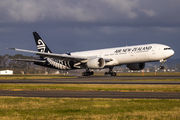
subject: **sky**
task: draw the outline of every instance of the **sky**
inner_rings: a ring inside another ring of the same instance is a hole
[[[143,44],[156,43],[164,44],[169,46],[176,52],[172,58],[180,58],[180,11],[180,0],[0,0],[0,55],[11,54],[9,55],[21,54],[30,56],[34,56],[34,54],[15,51],[5,49],[8,47],[18,48],[32,50],[37,50],[32,32],[37,31],[46,43],[53,53],[61,53],[72,52],[96,49],[116,47],[135,45]]]

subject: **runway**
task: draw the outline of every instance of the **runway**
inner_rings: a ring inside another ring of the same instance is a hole
[[[92,77],[87,77],[67,78],[49,79],[45,79],[25,80],[27,79],[19,80],[0,80],[0,83],[3,84],[7,83],[14,84],[133,84],[152,84],[159,85],[157,84],[176,85],[180,85],[180,81],[170,81],[170,79],[180,79],[180,76],[151,76],[145,77],[139,76],[135,77],[119,76],[114,77],[108,76],[90,76]],[[0,91],[0,96],[8,96],[29,97],[42,97],[63,98],[138,98],[157,99],[180,99],[180,93],[175,93],[171,92],[167,93],[163,92],[127,92],[107,91],[2,91],[4,90]],[[165,80],[168,79],[167,81]],[[148,81],[151,80],[153,81]]]
[[[27,97],[42,97],[59,98],[139,98],[156,99],[180,99],[180,93],[172,93],[154,92],[125,92],[107,91],[0,91],[0,96],[10,96]]]
[[[131,77],[127,76],[118,76],[114,77],[108,76],[91,76],[89,77],[83,77],[71,78],[67,78],[49,79],[35,79],[29,80],[25,79],[21,80],[0,80],[0,83],[5,83],[22,84],[24,83],[29,84],[167,84],[171,85],[176,84],[176,85],[180,84],[180,81],[165,81],[163,80],[170,79],[180,79],[180,76],[150,76],[146,77],[142,76],[135,76]],[[148,81],[151,80],[153,81]]]

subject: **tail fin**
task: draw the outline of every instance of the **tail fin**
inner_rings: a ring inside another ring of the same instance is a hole
[[[39,52],[48,53],[53,53],[51,51],[43,40],[39,35],[37,32],[33,32],[34,37],[37,47],[37,48]]]

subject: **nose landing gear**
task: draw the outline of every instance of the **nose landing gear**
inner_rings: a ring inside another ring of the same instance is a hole
[[[166,59],[162,59],[161,61],[160,59],[161,64],[159,68],[160,69],[164,69],[164,64],[163,66],[164,62],[168,61]]]
[[[164,66],[160,65],[159,69],[164,69]]]

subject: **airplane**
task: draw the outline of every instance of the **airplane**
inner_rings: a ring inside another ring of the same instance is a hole
[[[60,70],[65,70],[82,69],[86,69],[86,71],[82,73],[82,76],[89,76],[94,74],[95,73],[91,70],[94,69],[98,69],[109,68],[109,72],[105,72],[105,75],[116,76],[116,72],[113,71],[113,68],[116,66],[126,65],[130,70],[141,70],[145,68],[145,63],[148,62],[155,62],[159,61],[161,64],[159,68],[164,69],[163,63],[169,58],[174,55],[174,52],[169,46],[161,44],[148,44],[131,46],[119,47],[103,49],[85,51],[66,53],[62,54],[52,53],[52,52],[48,47],[44,41],[39,35],[37,32],[33,32],[33,35],[36,43],[37,49],[39,51],[34,51],[21,49],[13,48],[8,48],[8,49],[25,52],[33,53],[40,56],[40,59],[34,60],[36,59],[12,59],[17,61],[34,62],[34,64],[46,67],[53,68]]]

